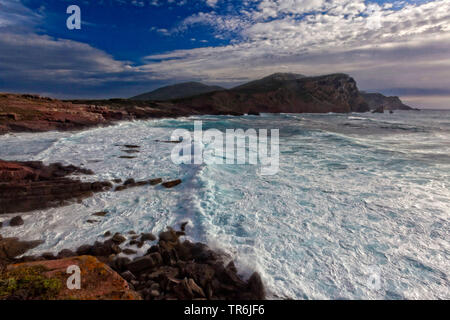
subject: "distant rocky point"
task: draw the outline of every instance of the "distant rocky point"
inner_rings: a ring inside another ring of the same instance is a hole
[[[409,106],[404,104],[400,99],[400,98],[396,96],[392,96],[388,97],[383,95],[379,93],[368,93],[361,90],[361,94],[365,100],[368,104],[371,110],[376,110],[382,107],[385,110],[416,110]]]

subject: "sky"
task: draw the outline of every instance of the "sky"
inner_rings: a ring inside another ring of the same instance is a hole
[[[229,87],[277,72],[293,72],[311,76],[339,72],[350,74],[357,82],[360,90],[400,96],[405,103],[421,108],[450,108],[450,0],[416,0],[404,1],[382,0],[100,0],[0,0],[0,92],[34,93],[59,98],[98,98],[129,97],[166,85],[186,81],[196,81]],[[81,30],[69,30],[65,24],[69,16],[66,12],[69,5],[78,5],[81,10]]]

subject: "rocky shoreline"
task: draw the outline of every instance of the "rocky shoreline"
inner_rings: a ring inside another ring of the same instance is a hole
[[[114,299],[119,298],[153,300],[167,300],[180,299],[185,300],[202,299],[259,300],[265,298],[264,288],[260,276],[255,272],[247,282],[239,277],[233,262],[225,263],[228,259],[224,254],[213,251],[204,244],[179,239],[185,235],[186,222],[178,232],[169,228],[157,237],[149,233],[136,234],[133,230],[125,234],[107,232],[102,236],[105,240],[81,246],[74,251],[66,249],[56,253],[49,252],[38,256],[23,256],[27,251],[40,245],[43,241],[23,241],[18,238],[3,238],[0,234],[0,299],[46,299],[50,297],[57,299],[75,298],[80,299]],[[10,213],[25,212],[68,204],[91,196],[96,192],[112,190],[116,192],[146,185],[160,185],[164,188],[173,188],[183,182],[179,179],[165,182],[160,177],[137,182],[133,179],[98,182],[84,182],[72,176],[79,174],[92,175],[93,171],[73,166],[64,166],[60,163],[45,165],[41,162],[9,162],[0,160],[0,213]],[[41,283],[58,283],[58,288],[64,288],[62,267],[72,262],[90,270],[85,285],[89,289],[75,295],[70,292],[54,290],[48,295],[27,280],[31,271],[32,278]],[[21,216],[14,216],[6,224],[0,223],[0,228],[21,226],[24,222]],[[92,283],[105,283],[108,279],[116,284],[105,291]],[[138,251],[147,243],[153,244],[144,255],[138,256]],[[10,288],[11,281],[24,284],[25,288]],[[98,218],[105,216],[108,212],[97,212],[92,215]],[[106,278],[97,279],[97,274],[104,274]],[[98,220],[88,220],[90,224]]]
[[[150,233],[145,233],[138,235],[132,231],[126,235],[107,233],[103,236],[107,239],[102,242],[98,241],[91,245],[83,245],[74,251],[66,249],[61,251],[57,254],[45,253],[39,256],[25,256],[18,259],[14,257],[4,257],[4,247],[22,246],[22,250],[16,250],[13,254],[22,254],[28,249],[39,244],[39,242],[21,242],[16,239],[8,238],[4,239],[0,238],[0,268],[3,263],[3,270],[0,270],[0,299],[17,299],[21,300],[36,299],[46,299],[44,293],[37,294],[27,289],[6,290],[6,285],[9,275],[9,271],[31,266],[40,268],[50,274],[45,279],[55,280],[55,273],[47,272],[56,266],[67,265],[68,258],[73,263],[79,261],[86,261],[87,257],[95,257],[94,262],[98,264],[97,272],[100,270],[117,280],[117,274],[126,281],[128,286],[120,285],[121,290],[114,295],[92,296],[93,292],[99,289],[95,284],[98,276],[87,273],[89,282],[84,282],[85,287],[95,286],[82,295],[76,295],[77,299],[113,299],[126,296],[127,298],[149,300],[263,300],[266,296],[264,286],[260,276],[256,272],[246,281],[240,277],[233,262],[226,263],[227,256],[223,254],[212,250],[203,243],[193,243],[187,240],[181,241],[181,237],[185,236],[185,228],[187,223],[183,223],[179,231],[170,228],[159,234],[158,239]],[[133,258],[129,258],[137,252],[133,248],[141,246],[146,242],[154,243],[144,255]],[[68,295],[62,295],[58,292],[51,292],[55,298],[64,299]],[[16,272],[15,281],[26,274]],[[109,268],[116,272],[110,274]],[[64,283],[57,288],[64,288]],[[9,292],[2,296],[2,292]],[[29,282],[26,288],[30,287]]]

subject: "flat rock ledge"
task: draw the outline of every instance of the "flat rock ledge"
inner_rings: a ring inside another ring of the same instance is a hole
[[[185,222],[179,231],[169,228],[164,232],[160,233],[158,239],[150,233],[144,233],[139,236],[132,232],[125,236],[118,233],[106,233],[104,242],[97,241],[94,245],[83,245],[74,252],[66,249],[55,255],[51,253],[46,253],[38,257],[30,256],[13,260],[21,266],[26,266],[31,262],[37,265],[42,264],[49,268],[48,263],[55,261],[56,265],[60,263],[65,263],[66,259],[77,259],[81,256],[88,256],[101,262],[108,266],[127,282],[130,289],[137,292],[139,298],[146,300],[264,300],[266,296],[264,286],[260,276],[255,272],[247,281],[240,277],[233,262],[225,263],[226,257],[201,243],[193,243],[187,240],[180,241],[180,237],[185,236]],[[154,243],[143,256],[139,256],[132,259],[126,256],[137,252],[131,246],[140,246],[147,241]],[[111,296],[97,295],[95,290],[92,294],[86,292],[75,297],[75,299],[88,297],[110,300]],[[87,278],[85,284],[88,287],[96,284],[97,280],[95,276]],[[62,297],[67,297],[65,292]]]
[[[7,162],[0,159],[0,214],[25,212],[70,204],[69,200],[75,200],[80,201],[93,195],[93,193],[106,191],[112,188],[111,182],[83,182],[77,179],[68,178],[67,175],[82,174],[94,174],[89,170],[80,168],[73,166],[64,166],[58,163],[49,165],[45,165],[41,162]]]
[[[49,261],[43,261],[15,264],[10,265],[0,273],[0,299],[15,300],[141,300],[140,295],[130,288],[127,282],[108,266],[92,256],[81,256]],[[69,288],[67,282],[73,285],[75,282],[70,278],[73,272],[69,267],[73,268],[73,266],[77,266],[80,271],[80,290],[73,287]]]

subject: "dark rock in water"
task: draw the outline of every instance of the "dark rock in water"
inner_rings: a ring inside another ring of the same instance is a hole
[[[109,213],[105,211],[101,211],[103,212],[98,212],[93,214],[94,216],[103,217],[107,215]]]
[[[163,180],[160,178],[156,178],[158,179],[152,179],[148,181],[149,184],[153,186],[162,183]]]
[[[7,263],[11,261],[18,256],[23,254],[27,251],[36,247],[44,242],[39,240],[35,241],[21,241],[17,238],[0,238],[0,265]]]
[[[134,274],[139,273],[144,270],[146,270],[152,268],[155,264],[153,260],[150,256],[145,256],[136,259],[126,265],[127,269],[134,273]]]
[[[385,106],[381,106],[372,111],[372,113],[384,113],[385,108],[383,107]]]
[[[116,243],[119,244],[120,244],[126,241],[126,238],[119,233],[116,233],[112,238],[111,240]]]
[[[106,237],[107,237],[111,236],[111,232],[110,231],[106,231],[103,236]]]
[[[141,236],[141,241],[154,241],[156,240],[156,236],[151,233],[142,233]]]
[[[111,255],[113,252],[111,245],[106,244],[108,243],[103,243],[96,241],[98,242],[95,242],[91,249],[91,254],[98,257],[101,256],[105,257]]]
[[[90,255],[92,251],[92,246],[90,245],[81,245],[76,251],[77,255],[81,256],[86,255]]]
[[[163,183],[162,185],[166,188],[172,188],[182,183],[182,180],[180,179],[176,180]]]
[[[68,201],[80,201],[91,196],[96,192],[102,192],[110,189],[113,185],[108,182],[84,182],[77,180],[68,178],[65,176],[76,174],[92,174],[92,171],[72,166],[64,166],[59,163],[51,164],[47,166],[40,162],[7,162],[0,160],[0,214],[5,213],[25,212],[70,204]]]
[[[128,187],[124,185],[120,186],[117,186],[114,191],[117,191],[115,192],[126,190]]]
[[[17,217],[12,218],[9,223],[9,225],[13,227],[23,225],[24,223],[23,219],[19,216],[15,216]]]
[[[118,183],[122,183],[122,179],[116,179],[112,180],[112,181],[117,184]]]
[[[188,222],[183,222],[181,225],[180,230],[181,228],[181,231],[185,232],[186,226],[190,223]]]
[[[135,239],[134,239],[130,241],[129,244],[130,246],[137,245],[138,245],[139,241],[138,241]]]
[[[390,114],[394,114],[394,111],[390,110],[389,112]]]
[[[178,144],[182,142],[183,141],[175,141],[167,140],[163,141],[159,140],[155,140],[155,142],[164,143]]]
[[[46,252],[41,255],[41,257],[45,260],[55,260],[56,258],[52,252]]]
[[[252,110],[251,109],[248,113],[248,115],[260,116],[260,113],[256,111]]]
[[[120,159],[134,159],[137,157],[133,156],[119,156]]]
[[[122,184],[125,186],[129,185],[134,184],[136,183],[134,179],[132,178],[128,179]]]
[[[264,300],[265,298],[265,289],[263,283],[259,274],[255,272],[252,275],[248,281],[248,288],[251,293],[252,293],[255,300]]]
[[[64,249],[60,251],[57,256],[59,259],[72,257],[76,256],[76,253],[68,249]]]
[[[131,149],[136,149],[141,147],[137,145],[136,145],[124,145],[124,147]]]
[[[127,249],[123,249],[122,252],[123,254],[128,255],[132,255],[137,253],[138,252],[132,249],[126,248]]]
[[[178,239],[178,237],[176,233],[173,229],[169,228],[169,230],[164,232],[162,232],[159,234],[159,238],[161,241],[172,242],[176,242]]]
[[[100,221],[94,220],[87,220],[86,222],[90,224],[93,224],[98,222]]]
[[[138,153],[141,151],[137,150],[123,150],[121,151],[129,154]]]
[[[0,222],[0,228],[2,228],[3,224],[3,222]]]

